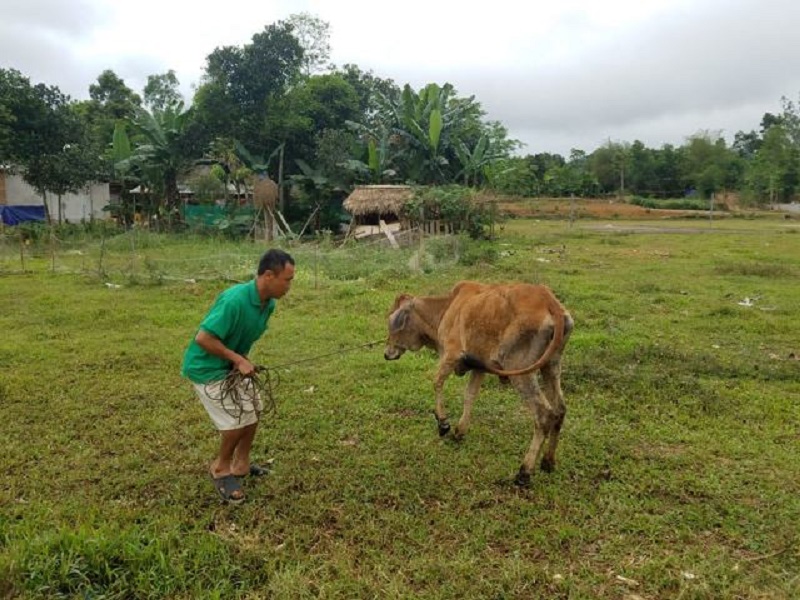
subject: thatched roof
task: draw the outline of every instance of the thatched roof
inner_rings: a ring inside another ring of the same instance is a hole
[[[279,197],[279,189],[276,183],[268,177],[256,179],[253,189],[253,203],[256,208],[268,208],[273,209],[275,206]]]
[[[412,198],[413,192],[411,186],[401,185],[363,185],[356,187],[343,204],[344,209],[354,216],[361,216],[369,214],[392,214],[399,215],[404,204]]]

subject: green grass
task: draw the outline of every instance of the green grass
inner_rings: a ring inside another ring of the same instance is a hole
[[[432,412],[433,355],[424,352],[386,363],[379,346],[280,369],[277,416],[266,421],[256,440],[257,457],[275,457],[275,471],[265,480],[246,482],[247,502],[238,508],[218,505],[205,468],[216,449],[216,436],[189,386],[178,374],[182,351],[214,296],[234,279],[246,278],[263,245],[147,236],[109,238],[101,251],[97,241],[60,249],[54,262],[47,245],[28,248],[24,270],[13,243],[0,257],[0,418],[3,424],[3,472],[0,494],[0,598],[91,598],[795,598],[800,596],[800,382],[799,237],[791,226],[779,221],[635,223],[639,233],[601,227],[510,220],[493,246],[460,240],[428,240],[417,271],[409,268],[417,248],[396,252],[373,246],[338,249],[329,244],[290,248],[298,259],[298,277],[253,356],[260,364],[283,365],[383,338],[387,311],[397,292],[440,293],[462,278],[540,282],[551,285],[577,320],[565,357],[563,383],[569,408],[554,474],[536,473],[529,491],[509,485],[531,436],[531,422],[514,391],[489,379],[475,408],[472,429],[461,444],[438,438]],[[458,417],[464,380],[454,379],[446,385],[451,416]]]

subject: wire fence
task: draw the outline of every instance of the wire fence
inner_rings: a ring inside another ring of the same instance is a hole
[[[303,265],[302,276],[313,280],[316,286],[321,279],[345,280],[403,275],[416,271],[430,271],[458,263],[468,242],[462,236],[428,236],[416,229],[395,233],[393,243],[384,236],[345,242],[326,236],[304,241],[283,238],[272,242],[181,234],[155,233],[135,228],[122,232],[87,232],[60,236],[55,228],[35,236],[22,229],[7,227],[0,231],[0,274],[47,273],[81,275],[116,284],[131,282],[141,283],[192,282],[208,280],[245,281],[252,277],[259,257],[269,247],[280,247],[290,252],[298,263]]]

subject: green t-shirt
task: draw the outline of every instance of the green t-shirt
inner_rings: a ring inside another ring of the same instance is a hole
[[[270,299],[263,309],[256,285],[256,280],[230,287],[220,294],[198,328],[216,336],[229,349],[243,356],[247,356],[254,342],[259,339],[266,330],[269,319],[275,309],[276,303],[275,299]],[[226,360],[211,354],[202,349],[193,338],[184,355],[181,374],[195,383],[206,383],[224,379],[232,368],[232,364]]]

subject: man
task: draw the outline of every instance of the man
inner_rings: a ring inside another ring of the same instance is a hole
[[[196,335],[185,352],[181,373],[192,382],[198,396],[221,435],[220,451],[210,466],[210,474],[216,489],[223,501],[238,504],[245,499],[240,478],[247,475],[263,475],[267,470],[250,462],[250,454],[262,406],[261,400],[253,385],[246,378],[255,374],[255,368],[247,356],[253,344],[266,330],[278,298],[282,297],[289,291],[295,272],[294,259],[283,250],[271,249],[261,257],[256,278],[249,282],[233,286],[220,294],[201,323]],[[232,389],[226,379],[232,370],[244,376]]]

